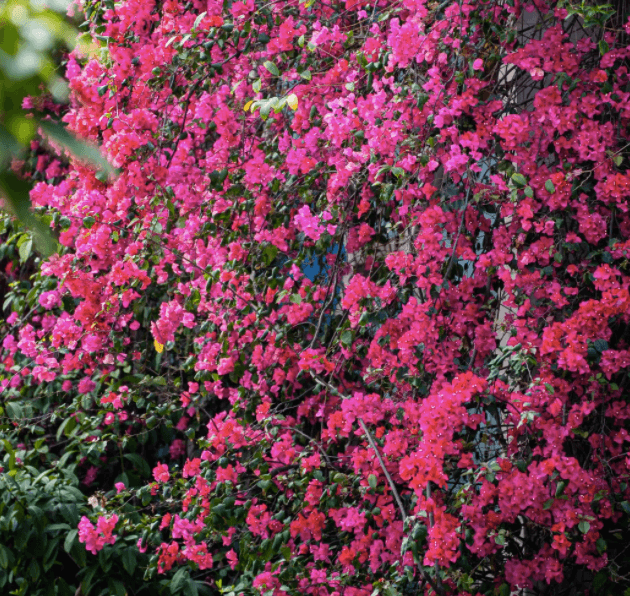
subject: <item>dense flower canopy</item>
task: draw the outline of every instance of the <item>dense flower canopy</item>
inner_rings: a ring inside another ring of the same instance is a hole
[[[99,143],[119,176],[107,178],[76,159],[35,143],[30,164],[16,164],[36,181],[31,200],[58,234],[60,250],[48,260],[32,260],[28,236],[6,231],[6,275],[23,275],[6,293],[1,360],[7,474],[20,472],[14,450],[41,450],[40,461],[73,466],[93,509],[67,530],[67,551],[77,539],[92,553],[138,552],[147,580],[161,577],[172,592],[242,595],[501,594],[621,593],[629,584],[630,459],[628,449],[630,176],[627,172],[630,116],[629,27],[614,7],[546,1],[427,2],[420,0],[344,1],[86,0],[82,8],[95,46],[91,55],[71,54],[65,68],[73,96],[62,118],[76,134]],[[91,573],[83,593],[106,593]],[[26,108],[60,112],[40,101]]]

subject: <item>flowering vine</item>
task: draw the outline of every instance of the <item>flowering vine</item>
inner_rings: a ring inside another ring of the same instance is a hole
[[[624,543],[630,512],[628,434],[630,179],[628,173],[629,25],[611,9],[548,0],[438,4],[421,0],[321,2],[85,1],[82,6],[95,48],[91,55],[70,54],[65,67],[73,99],[63,118],[72,131],[99,144],[120,175],[107,179],[72,157],[40,155],[22,173],[34,177],[33,203],[58,234],[58,254],[36,263],[29,288],[14,284],[5,302],[0,378],[7,417],[15,404],[34,394],[51,453],[71,459],[88,493],[95,482],[103,494],[93,519],[81,518],[77,538],[92,553],[113,549],[122,536],[147,556],[145,578],[171,578],[178,590],[278,596],[284,592],[352,596],[421,594],[602,593],[626,588],[629,562]],[[29,445],[38,436],[26,421],[6,437]]]

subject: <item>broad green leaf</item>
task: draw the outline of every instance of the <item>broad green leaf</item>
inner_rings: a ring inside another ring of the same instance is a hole
[[[33,245],[33,241],[32,237],[30,237],[19,246],[19,251],[20,260],[23,264],[27,261],[31,253]]]
[[[132,463],[139,472],[144,476],[150,476],[150,468],[148,464],[139,454],[135,453],[127,453],[124,457]]]
[[[521,188],[526,186],[527,184],[527,179],[522,174],[518,173],[514,173],[511,177],[512,182],[516,185],[516,186]]]
[[[110,591],[110,596],[127,596],[127,592],[124,585],[120,580],[109,578],[108,580],[108,584]]]
[[[172,578],[170,588],[172,593],[175,594],[182,590],[189,576],[187,570],[184,568],[180,568],[175,574]]]
[[[269,61],[264,61],[263,65],[271,74],[275,76],[279,76],[281,74],[280,73],[277,67],[273,62]]]
[[[280,113],[284,108],[287,103],[287,98],[272,98],[271,102],[271,106],[273,107],[275,113]]]
[[[5,407],[10,418],[14,420],[17,420],[23,417],[23,410],[20,404],[16,402],[6,402]]]
[[[270,102],[268,100],[267,102],[261,103],[260,111],[260,115],[263,120],[266,120],[268,117],[272,107]]]
[[[73,546],[74,542],[78,535],[78,530],[75,529],[68,532],[64,541],[64,552],[69,553]]]
[[[197,583],[192,579],[188,579],[184,587],[183,593],[187,596],[198,596],[199,592],[198,590]]]
[[[136,558],[136,554],[135,547],[125,549],[122,554],[122,559],[123,565],[126,571],[131,575],[133,575],[137,563]]]
[[[61,145],[72,153],[76,157],[84,161],[89,162],[100,168],[110,175],[114,174],[114,170],[103,156],[98,148],[77,138],[73,135],[61,124],[50,121],[42,121],[40,126],[44,133],[48,136],[55,142]]]
[[[44,256],[50,256],[56,249],[56,243],[50,233],[49,227],[45,225],[31,212],[29,195],[30,187],[29,183],[19,178],[12,172],[0,172],[0,194],[6,201],[7,205],[11,210],[20,220],[24,224],[33,231],[35,246]]]

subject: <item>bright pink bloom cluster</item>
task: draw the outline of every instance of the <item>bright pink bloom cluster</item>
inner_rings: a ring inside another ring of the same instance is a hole
[[[85,543],[86,549],[94,554],[103,549],[106,544],[114,544],[116,540],[117,536],[113,534],[113,530],[118,522],[119,518],[116,514],[109,516],[99,516],[96,523],[96,528],[86,516],[82,517],[78,527],[79,542]]]

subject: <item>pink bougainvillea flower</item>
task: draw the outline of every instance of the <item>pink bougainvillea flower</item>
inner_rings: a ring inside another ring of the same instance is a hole
[[[153,470],[153,476],[157,482],[166,482],[170,479],[170,475],[168,465],[164,464],[158,463],[156,467]]]

